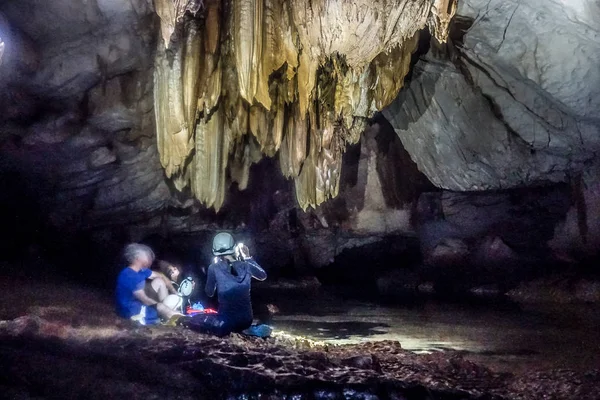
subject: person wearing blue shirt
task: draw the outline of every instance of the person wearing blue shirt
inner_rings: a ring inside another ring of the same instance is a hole
[[[160,318],[168,320],[175,316],[181,315],[167,305],[173,303],[173,296],[177,296],[177,292],[168,278],[162,274],[149,269],[154,260],[154,253],[147,245],[132,243],[125,247],[124,254],[128,266],[121,271],[117,279],[116,292],[116,310],[118,315],[124,318],[132,320],[144,325],[160,323]]]

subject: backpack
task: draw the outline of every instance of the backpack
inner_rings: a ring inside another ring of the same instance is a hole
[[[179,284],[178,288],[178,292],[181,296],[185,297],[189,297],[191,294],[193,290],[193,280],[191,277],[187,277]]]

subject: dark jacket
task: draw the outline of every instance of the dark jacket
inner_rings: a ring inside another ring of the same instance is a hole
[[[250,294],[251,278],[261,280],[265,280],[267,276],[266,272],[252,259],[244,261],[236,261],[230,262],[221,258],[217,262],[210,265],[208,270],[205,290],[207,295],[211,298],[217,291],[218,303],[218,315],[230,324],[237,326],[245,325],[249,326],[252,322],[253,317]]]

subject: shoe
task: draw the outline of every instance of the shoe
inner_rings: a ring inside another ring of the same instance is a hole
[[[259,324],[261,325],[253,325],[246,329],[241,332],[244,334],[250,336],[255,336],[264,338],[270,336],[272,332],[272,328],[270,326],[263,324]]]
[[[163,325],[166,326],[170,326],[175,327],[173,326],[181,325],[181,320],[186,317],[185,315],[181,314],[174,314],[174,315],[170,317],[167,321],[163,322]]]

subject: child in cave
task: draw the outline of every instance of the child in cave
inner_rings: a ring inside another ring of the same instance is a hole
[[[179,296],[179,300],[176,304],[172,304],[172,308],[180,311],[185,314],[187,306],[192,305],[192,302],[198,302],[198,290],[196,290],[196,285],[197,279],[187,273],[184,273],[183,269],[179,265],[162,260],[157,261],[159,271],[167,277],[169,278],[172,284],[177,290]]]

